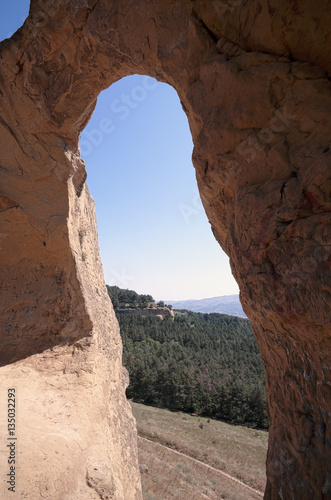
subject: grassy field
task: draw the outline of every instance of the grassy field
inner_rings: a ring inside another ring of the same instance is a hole
[[[155,442],[138,439],[139,463],[148,465],[149,473],[141,475],[145,500],[176,500],[188,498],[194,500],[204,499],[217,500],[254,500],[263,497],[208,468],[187,458],[174,453],[158,444],[164,445],[207,464],[232,476],[255,489],[263,492],[265,485],[265,466],[268,432],[256,430],[177,412],[147,406],[131,402],[133,413],[137,421],[138,434]]]

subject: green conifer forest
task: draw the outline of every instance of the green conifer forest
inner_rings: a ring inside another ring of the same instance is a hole
[[[266,396],[263,363],[250,324],[248,320],[216,313],[207,314],[182,310],[174,312],[176,317],[163,319],[156,316],[143,316],[130,313],[117,315],[120,326],[123,343],[123,364],[129,370],[130,384],[127,390],[127,396],[139,402],[207,416],[235,423],[267,428]],[[128,290],[127,296],[121,299],[129,307],[133,305],[128,299],[130,295],[138,305],[139,299]],[[110,296],[114,287],[107,287]]]

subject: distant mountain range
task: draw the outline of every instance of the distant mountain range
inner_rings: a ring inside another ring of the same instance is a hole
[[[171,304],[174,309],[186,309],[194,312],[213,313],[220,313],[243,318],[247,318],[243,310],[239,298],[239,294],[234,294],[236,295],[231,295],[208,298],[197,300],[191,300],[173,301],[169,300],[165,301],[167,304]]]

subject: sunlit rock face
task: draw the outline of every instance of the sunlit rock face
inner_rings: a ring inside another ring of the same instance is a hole
[[[17,388],[18,408],[17,421],[20,446],[19,490],[26,499],[141,499],[134,421],[125,398],[126,377],[121,368],[121,344],[118,326],[105,289],[98,249],[94,207],[85,182],[86,174],[78,146],[79,135],[92,114],[99,92],[124,76],[137,73],[152,76],[175,87],[189,121],[195,147],[193,157],[201,197],[215,237],[230,257],[231,267],[241,289],[241,302],[253,326],[266,369],[270,424],[266,499],[323,500],[331,496],[330,461],[330,240],[330,53],[329,32],[331,21],[327,3],[266,1],[234,2],[198,0],[139,2],[127,0],[33,0],[25,26],[10,39],[1,43],[1,190],[0,194],[2,315],[1,324],[1,394],[4,401],[9,387]],[[6,415],[1,414],[1,436],[6,436]],[[6,457],[0,467],[6,471]]]

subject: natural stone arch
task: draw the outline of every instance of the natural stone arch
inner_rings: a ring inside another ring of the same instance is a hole
[[[265,499],[296,498],[307,500],[328,498],[331,490],[327,468],[330,461],[330,329],[328,324],[330,243],[330,186],[328,178],[330,87],[327,75],[330,63],[330,47],[327,42],[330,20],[326,1],[319,13],[311,0],[301,3],[299,8],[274,1],[233,2],[181,1],[133,2],[129,0],[62,0],[57,2],[32,0],[29,18],[19,32],[1,44],[1,92],[2,96],[1,145],[1,249],[4,312],[1,331],[2,365],[1,373],[2,387],[17,385],[25,413],[17,418],[22,432],[20,485],[31,499],[42,493],[51,498],[97,498],[104,494],[117,499],[140,498],[134,427],[124,396],[121,366],[121,347],[117,324],[105,292],[98,249],[93,203],[85,183],[85,165],[79,157],[78,137],[92,113],[98,93],[123,76],[135,73],[148,75],[171,84],[178,93],[188,118],[195,147],[193,157],[202,200],[216,238],[230,257],[233,272],[241,288],[241,300],[253,326],[266,369],[270,424],[270,436],[267,469],[268,480]],[[38,389],[39,395],[31,400],[30,387]],[[31,478],[31,464],[35,461],[37,473]],[[68,415],[58,410],[61,406],[70,408]],[[60,461],[54,455],[60,446]],[[47,455],[47,467],[40,466]],[[30,424],[37,421],[41,430]]]

